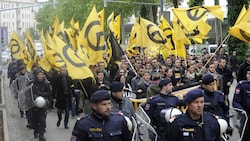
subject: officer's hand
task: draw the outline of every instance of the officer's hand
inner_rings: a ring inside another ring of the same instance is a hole
[[[231,82],[227,82],[227,86],[231,86]]]
[[[53,99],[53,102],[56,102],[56,99]]]
[[[75,97],[72,97],[72,101],[75,101]]]
[[[136,91],[139,93],[141,93],[143,91],[140,89]]]

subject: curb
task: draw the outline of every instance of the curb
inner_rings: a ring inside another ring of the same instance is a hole
[[[3,116],[3,125],[4,137],[4,141],[9,141],[8,127],[7,122],[6,110],[4,109],[0,109],[1,112],[2,110]]]
[[[7,121],[8,121],[6,112],[5,97],[3,87],[3,77],[1,74],[0,80],[1,78],[0,83],[1,90],[0,94],[2,95],[0,95],[2,99],[2,103],[0,105],[0,111],[2,111],[3,117],[3,127],[4,137],[4,141],[9,141],[8,125]]]

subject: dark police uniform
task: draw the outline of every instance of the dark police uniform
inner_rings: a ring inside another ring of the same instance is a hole
[[[83,118],[76,122],[75,126],[72,133],[71,141],[131,141],[131,133],[128,129],[126,120],[125,119],[122,115],[116,114],[111,114],[109,118],[104,118],[99,115],[95,112],[92,112],[90,115]]]
[[[249,117],[250,115],[250,82],[246,80],[241,80],[236,87],[234,96],[233,101],[233,107],[240,109],[245,110],[248,116]],[[247,125],[245,129],[245,133],[243,138],[242,141],[249,141],[250,139],[250,126],[249,119]],[[241,122],[241,131],[245,120],[246,119],[242,119]]]
[[[171,119],[170,122],[169,130],[167,140],[172,141],[219,141],[221,140],[220,133],[220,128],[219,123],[218,123],[216,118],[210,113],[204,112],[201,119],[196,121],[191,119],[190,114],[189,116],[188,110],[187,112],[181,115],[176,116]]]
[[[155,128],[157,133],[160,137],[160,139],[162,135],[163,137],[166,127],[166,121],[160,117],[160,113],[162,109],[166,109],[172,107],[180,106],[184,106],[185,104],[183,100],[178,99],[178,97],[177,97],[172,94],[171,93],[166,95],[161,93],[157,95],[149,98],[145,107],[145,110],[146,112],[149,116],[152,121],[152,124],[154,128]]]
[[[77,121],[74,128],[72,132],[71,141],[131,141],[132,136],[130,130],[129,130],[127,122],[123,115],[119,114],[113,114],[111,113],[108,117],[104,117],[100,115],[97,111],[93,110],[91,114]],[[107,90],[98,90],[92,95],[90,99],[91,103],[96,103],[100,102],[104,100],[110,100],[111,96]]]
[[[38,133],[39,135],[40,133],[39,138],[44,138],[43,136],[45,132],[46,124],[46,111],[49,105],[49,102],[47,106],[43,108],[33,107],[32,110],[32,125],[34,129],[34,135],[36,139]],[[35,100],[38,96],[41,96],[45,98],[45,99],[49,99],[51,96],[51,90],[49,82],[45,79],[44,78],[42,82],[38,81],[35,77],[32,88],[34,97]],[[40,71],[36,72],[39,73],[39,72]]]
[[[204,91],[204,111],[206,111],[216,115],[224,118],[228,118],[229,114],[229,108],[226,104],[225,106],[225,98],[224,94],[220,91],[218,91],[212,92],[212,93],[205,90]]]

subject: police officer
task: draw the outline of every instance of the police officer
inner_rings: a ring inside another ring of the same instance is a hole
[[[111,111],[111,98],[110,93],[106,90],[98,90],[90,98],[92,110],[93,110],[91,114],[84,117],[77,121],[76,122],[75,126],[72,132],[71,141],[131,141],[131,134],[130,130],[131,130],[130,126],[128,126],[131,121],[129,122],[120,114],[112,114]]]
[[[248,122],[246,126],[245,131],[243,135],[242,141],[249,141],[250,139],[250,124],[249,120],[250,114],[250,67],[249,65],[246,69],[246,76],[247,80],[243,80],[239,81],[239,82],[236,87],[234,96],[233,101],[233,107],[240,109],[245,111],[247,113],[242,112],[242,114],[247,114],[248,116]],[[241,123],[240,133],[242,133],[243,126],[246,119],[245,119],[243,115],[241,118],[240,124]]]
[[[155,129],[158,135],[158,139],[159,141],[164,140],[163,138],[166,127],[166,121],[162,119],[161,118],[160,116],[161,110],[166,109],[172,107],[180,106],[184,106],[185,104],[184,102],[177,97],[172,94],[173,85],[171,80],[166,78],[164,79],[162,79],[159,83],[160,90],[160,94],[156,95],[149,98],[146,103],[145,110],[152,122],[152,125]]]
[[[39,141],[46,141],[45,137],[44,136],[46,125],[46,111],[49,105],[49,103],[46,104],[45,107],[36,107],[36,106],[32,108],[32,125],[34,129],[34,138],[38,138],[38,133],[39,135]],[[40,69],[35,72],[35,79],[34,79],[32,88],[33,92],[34,99],[35,99],[40,96],[44,97],[43,98],[48,100],[51,96],[51,88],[49,83],[45,77],[44,72]]]
[[[207,112],[203,112],[204,104],[204,95],[202,90],[200,89],[196,89],[189,91],[185,96],[185,101],[188,107],[186,113],[172,117],[170,120],[169,130],[168,131],[167,140],[172,141],[219,141],[221,140],[220,133],[220,126],[216,118],[211,113]]]
[[[223,93],[220,91],[216,91],[214,90],[215,84],[214,80],[215,82],[214,76],[210,74],[207,74],[202,77],[202,84],[201,89],[205,90],[204,91],[204,111],[206,111],[221,117],[225,119],[228,123],[229,125],[229,106],[227,102],[225,101],[225,97]],[[232,135],[232,128],[229,126],[227,133],[230,135]]]
[[[115,81],[110,84],[111,96],[111,103],[112,107],[111,111],[114,112],[119,112],[130,118],[132,117],[136,118],[134,108],[132,103],[128,98],[124,97],[123,96],[123,92],[124,84],[120,82],[116,81]]]

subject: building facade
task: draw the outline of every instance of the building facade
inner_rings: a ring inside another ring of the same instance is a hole
[[[0,3],[0,26],[4,28],[2,29],[7,29],[7,31],[3,30],[1,31],[2,36],[6,36],[7,33],[8,38],[9,40],[11,35],[14,31],[16,32],[21,36],[25,35],[25,30],[31,28],[29,27],[34,27],[36,26],[35,13],[33,9],[33,7],[26,8],[22,8],[22,7],[31,6],[35,4],[35,0],[1,0]]]

